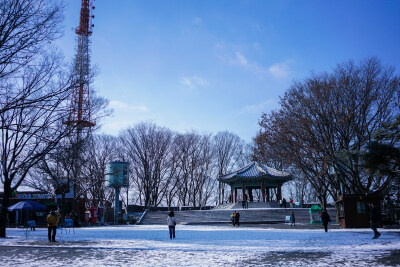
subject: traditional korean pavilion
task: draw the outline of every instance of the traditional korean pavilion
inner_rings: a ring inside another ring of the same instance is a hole
[[[276,169],[268,167],[257,162],[252,162],[244,167],[229,174],[219,176],[217,181],[230,185],[231,189],[231,193],[230,202],[238,202],[238,189],[241,190],[242,200],[245,201],[246,190],[248,194],[248,201],[252,202],[254,201],[253,194],[253,190],[261,190],[262,200],[264,202],[274,201],[272,200],[274,194],[276,197],[276,201],[281,200],[281,188],[284,183],[292,179],[290,174],[286,172],[276,170]]]

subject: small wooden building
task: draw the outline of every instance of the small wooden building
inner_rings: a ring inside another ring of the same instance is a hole
[[[373,203],[377,206],[379,211],[381,210],[380,203],[381,198],[380,194],[375,193],[366,195],[364,194],[340,195],[338,200],[335,202],[338,204],[339,214],[339,221],[342,228],[367,228],[370,226],[369,207],[368,203]]]
[[[223,183],[230,185],[231,189],[231,193],[230,202],[238,202],[238,190],[241,190],[241,200],[244,202],[247,190],[248,196],[247,201],[253,202],[253,190],[260,190],[263,202],[273,201],[273,195],[276,195],[276,201],[280,200],[282,195],[281,192],[281,188],[284,183],[292,179],[289,173],[281,171],[268,167],[257,162],[252,162],[244,167],[229,174],[219,176],[218,180]]]

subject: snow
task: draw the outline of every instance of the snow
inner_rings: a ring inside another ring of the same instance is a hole
[[[239,266],[304,266],[308,264],[315,266],[339,265],[348,266],[391,266],[400,264],[400,230],[379,229],[383,235],[378,239],[372,239],[372,229],[334,229],[326,233],[321,229],[278,229],[257,227],[203,226],[178,225],[176,231],[177,239],[169,240],[167,225],[139,225],[137,226],[111,226],[80,228],[76,228],[75,232],[57,231],[56,243],[47,242],[47,229],[40,228],[35,231],[28,231],[27,237],[25,229],[7,228],[7,239],[0,239],[0,261],[3,266],[41,266],[45,265],[58,266],[134,266],[224,266],[228,265]]]

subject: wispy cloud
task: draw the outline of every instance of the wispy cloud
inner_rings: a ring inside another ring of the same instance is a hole
[[[276,63],[268,68],[269,73],[274,77],[279,79],[288,77],[290,73],[288,66],[286,63]]]
[[[202,24],[202,19],[198,17],[194,17],[196,18],[193,18],[193,24],[198,26]]]
[[[227,57],[229,64],[234,65],[240,66],[252,72],[257,75],[263,76],[268,73],[268,70],[265,68],[254,62],[249,61],[242,53],[236,51],[234,57]]]
[[[243,54],[237,51],[233,55],[229,55],[219,56],[221,60],[225,61],[228,64],[234,66],[239,66],[259,76],[265,77],[269,75],[277,79],[287,78],[290,73],[289,67],[287,63],[276,63],[268,67],[261,66],[257,63],[250,60]],[[258,42],[255,46],[259,46]]]
[[[126,129],[130,126],[133,125],[133,122],[128,120],[118,119],[113,118],[111,119],[106,120],[102,123],[104,124],[102,127],[102,132],[106,133],[107,134],[117,135],[121,130]]]
[[[147,112],[150,110],[146,107],[148,106],[143,105],[133,106],[123,102],[112,100],[114,101],[110,101],[110,107],[116,110],[128,111],[139,112]]]
[[[201,77],[196,75],[189,77],[182,77],[180,81],[180,83],[192,89],[198,88],[199,87],[206,86],[209,84],[208,81]]]
[[[270,99],[266,101],[251,105],[247,105],[242,108],[242,112],[246,112],[257,113],[264,112],[268,110],[273,109],[277,104],[277,103],[274,99]]]

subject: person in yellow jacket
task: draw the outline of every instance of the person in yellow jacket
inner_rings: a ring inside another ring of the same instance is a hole
[[[49,242],[55,242],[56,230],[60,217],[61,216],[59,211],[55,212],[53,209],[47,217],[48,229],[48,238]]]

